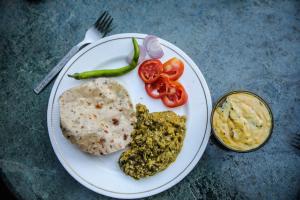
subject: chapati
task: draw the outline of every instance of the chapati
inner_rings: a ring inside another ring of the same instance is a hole
[[[95,155],[105,155],[125,148],[131,140],[131,136],[130,135],[133,130],[133,126],[136,121],[135,112],[129,95],[126,89],[120,84],[118,82],[108,78],[98,78],[65,91],[59,98],[60,110],[61,127],[63,135],[73,143],[77,145],[82,151]]]

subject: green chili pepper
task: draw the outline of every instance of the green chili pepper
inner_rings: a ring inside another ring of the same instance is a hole
[[[140,51],[137,41],[135,38],[132,38],[132,40],[134,48],[134,54],[130,64],[124,67],[123,67],[116,69],[110,69],[96,70],[88,71],[80,73],[75,73],[67,76],[77,79],[84,79],[100,77],[109,77],[120,76],[125,74],[132,70],[137,66],[139,57]]]

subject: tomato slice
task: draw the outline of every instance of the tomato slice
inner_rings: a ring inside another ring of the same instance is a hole
[[[160,98],[165,95],[168,89],[169,80],[167,79],[169,78],[164,75],[160,75],[158,79],[155,82],[151,83],[146,83],[145,86],[146,91],[149,96],[156,99]]]
[[[141,79],[146,83],[152,83],[156,81],[161,73],[163,69],[161,61],[156,59],[149,59],[151,60],[147,60],[142,63],[139,68],[138,73]]]
[[[163,103],[168,107],[172,107],[171,108],[180,106],[186,103],[188,99],[188,96],[184,88],[180,83],[175,81],[176,82],[169,82],[166,94],[161,98]]]
[[[175,58],[172,58],[163,64],[163,73],[167,75],[168,76],[170,80],[174,81],[176,80],[183,74],[184,70],[184,65],[182,61],[174,57]]]

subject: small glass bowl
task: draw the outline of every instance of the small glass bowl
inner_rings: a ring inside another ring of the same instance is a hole
[[[218,99],[212,110],[211,119],[210,118],[211,122],[212,130],[214,136],[220,144],[221,144],[228,149],[237,152],[242,153],[251,152],[256,150],[260,148],[265,145],[271,136],[273,129],[274,124],[272,111],[266,102],[266,101],[256,94],[249,91],[242,90],[238,90],[236,91],[232,91],[227,93]],[[233,94],[237,94],[239,93],[245,93],[255,97],[261,101],[266,107],[269,113],[271,120],[271,125],[270,130],[268,136],[263,143],[262,143],[258,146],[252,149],[244,150],[239,150],[235,149],[228,145],[223,142],[214,131],[213,122],[213,118],[216,108],[222,105],[228,96],[232,95]]]

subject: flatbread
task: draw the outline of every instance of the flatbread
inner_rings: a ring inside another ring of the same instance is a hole
[[[125,148],[127,144],[131,141],[130,135],[133,130],[133,126],[136,121],[135,112],[128,93],[124,87],[114,80],[106,78],[99,78],[88,82],[84,83],[79,86],[70,89],[64,92],[59,98],[60,108],[61,127],[63,135],[82,150],[93,155],[102,155],[111,153]]]

